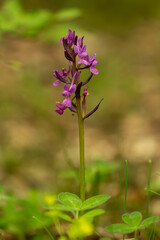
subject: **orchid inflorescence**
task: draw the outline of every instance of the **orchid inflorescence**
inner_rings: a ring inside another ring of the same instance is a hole
[[[57,113],[61,115],[63,114],[65,109],[69,108],[72,112],[77,112],[76,99],[80,99],[82,103],[82,107],[83,119],[87,118],[97,110],[102,100],[100,102],[91,112],[86,115],[86,97],[89,93],[88,92],[88,86],[85,87],[81,97],[81,88],[87,84],[90,80],[94,74],[98,75],[99,71],[94,67],[99,63],[95,60],[96,54],[94,54],[90,59],[88,54],[86,51],[86,45],[83,45],[83,41],[84,37],[80,38],[79,37],[75,35],[75,31],[72,32],[70,28],[69,31],[66,37],[61,38],[60,42],[63,44],[65,57],[68,61],[68,70],[65,69],[67,68],[62,68],[62,71],[56,70],[55,69],[53,75],[56,79],[56,81],[52,84],[55,86],[59,85],[60,83],[64,83],[64,92],[63,90],[62,95],[64,98],[62,102],[57,101],[56,107],[57,105],[57,109],[54,111]],[[87,80],[83,81],[80,81],[80,78],[81,72],[86,69],[89,69],[90,73],[90,75]],[[77,59],[78,56],[78,61]]]

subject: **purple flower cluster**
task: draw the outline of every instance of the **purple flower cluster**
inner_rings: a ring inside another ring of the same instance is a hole
[[[83,44],[83,38],[85,37],[79,38],[75,35],[75,31],[72,32],[70,28],[69,31],[66,37],[62,38],[61,39],[60,41],[64,48],[64,52],[65,56],[68,61],[68,70],[64,68],[63,67],[61,71],[55,69],[53,75],[56,79],[56,81],[52,84],[57,87],[60,83],[64,83],[64,89],[62,93],[63,98],[64,98],[62,102],[58,101],[56,105],[57,109],[54,111],[61,115],[63,114],[65,109],[69,108],[72,112],[77,112],[76,105],[76,99],[79,98],[83,101],[88,94],[88,86],[84,88],[84,90],[82,96],[80,96],[81,87],[87,84],[90,80],[94,74],[98,74],[98,70],[94,67],[99,63],[95,60],[96,54],[94,54],[90,59],[88,53],[86,52],[87,46]],[[82,70],[84,70],[85,69],[89,69],[90,73],[90,75],[88,79],[82,82],[80,80],[80,75]],[[83,106],[83,102],[82,101],[82,106]]]

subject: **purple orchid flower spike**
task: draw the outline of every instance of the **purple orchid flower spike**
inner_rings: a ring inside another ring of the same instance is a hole
[[[86,98],[88,95],[88,86],[84,88],[83,92],[81,94],[81,89],[85,85],[90,81],[94,74],[96,75],[100,72],[94,67],[99,63],[95,60],[96,54],[94,54],[90,59],[87,51],[86,53],[87,46],[83,44],[83,37],[79,38],[75,35],[75,31],[69,30],[67,36],[60,39],[60,41],[64,48],[64,52],[65,56],[68,61],[68,72],[65,67],[61,69],[63,71],[55,70],[53,75],[57,80],[52,84],[55,86],[59,85],[60,83],[64,83],[64,89],[62,92],[63,99],[61,102],[57,102],[56,107],[58,108],[54,111],[60,115],[62,115],[67,108],[73,112],[78,114],[79,109],[81,104],[82,112],[82,118],[85,119],[98,109],[99,105],[94,108],[91,112],[85,116],[86,108]],[[87,79],[83,81],[80,80],[81,70],[88,69],[91,73]],[[80,104],[78,103],[80,100]]]

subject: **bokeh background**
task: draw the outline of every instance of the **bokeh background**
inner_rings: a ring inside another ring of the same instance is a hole
[[[60,44],[60,38],[66,35],[69,28],[76,31],[79,37],[85,36],[84,40],[87,45],[87,50],[90,55],[97,53],[99,75],[94,76],[90,84],[90,94],[87,99],[87,110],[91,110],[103,97],[104,99],[98,111],[85,121],[85,132],[86,162],[87,168],[97,169],[95,161],[99,161],[102,169],[104,164],[108,164],[106,175],[99,186],[99,192],[111,194],[115,203],[115,213],[122,210],[121,202],[115,202],[119,199],[123,201],[124,184],[125,160],[129,161],[129,173],[128,206],[133,210],[135,205],[143,209],[145,197],[145,187],[147,183],[147,167],[149,158],[153,161],[152,184],[158,192],[160,179],[157,173],[160,169],[159,159],[160,155],[159,147],[160,141],[160,1],[129,0],[80,0],[69,1],[57,0],[6,0],[0,2],[0,150],[0,182],[6,190],[14,193],[18,196],[24,196],[32,189],[37,189],[42,192],[55,192],[66,191],[79,192],[78,181],[73,184],[74,174],[79,165],[78,146],[77,118],[67,110],[63,116],[59,116],[54,112],[56,100],[61,100],[62,86],[53,87],[53,70],[68,66],[64,57],[63,48]],[[157,214],[159,210],[159,200],[153,196],[152,201],[152,212]],[[96,189],[93,181],[87,185],[88,195]]]

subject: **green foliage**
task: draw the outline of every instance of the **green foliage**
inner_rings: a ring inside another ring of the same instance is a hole
[[[83,202],[80,209],[82,210],[86,210],[94,208],[100,205],[109,200],[110,196],[105,194],[106,195],[100,195],[94,196],[88,199]]]
[[[142,222],[141,223],[142,218],[142,214],[141,213],[136,211],[129,214],[127,213],[123,214],[122,219],[124,222],[124,224],[113,224],[107,227],[106,226],[106,231],[110,233],[116,233],[125,234],[134,232],[140,229],[144,229],[149,227],[152,224],[158,222],[158,217],[156,216],[147,218]]]
[[[39,229],[43,228],[41,223],[45,226],[49,226],[53,221],[49,216],[43,214],[41,210],[41,204],[39,200],[40,199],[39,195],[36,191],[32,191],[25,199],[18,199],[16,198],[12,195],[5,194],[4,191],[1,195],[1,202],[0,209],[1,213],[0,224],[0,228],[9,232],[18,237],[18,238],[24,236],[30,231],[34,229]],[[41,222],[40,222],[35,221],[32,217],[34,214]]]
[[[128,226],[125,224],[114,224],[112,225],[111,225],[107,227],[106,226],[106,231],[110,233],[116,233],[125,234],[134,232],[134,229],[132,227]]]
[[[154,217],[149,217],[142,222],[139,228],[139,229],[143,229],[147,228],[152,224],[158,222],[158,217],[156,216],[152,216]]]
[[[102,214],[106,212],[102,209],[95,209],[93,210],[92,210],[88,212],[83,215],[85,218],[93,218],[94,217]]]
[[[63,192],[65,193],[60,193],[58,196],[58,198],[63,205],[72,208],[70,209],[77,211],[75,210],[80,210],[82,205],[82,202],[80,198],[76,195],[68,192]]]
[[[25,36],[33,36],[37,34],[43,27],[47,25],[52,18],[52,14],[48,11],[43,10],[34,12],[25,12],[22,8],[19,1],[17,0],[6,0],[4,4],[2,10],[0,11],[1,31],[3,33],[12,33]]]
[[[51,198],[45,197],[45,202],[51,203],[51,204],[45,205],[45,208],[48,210],[47,215],[54,217],[56,213],[57,219],[62,219],[70,223],[69,227],[67,231],[69,238],[73,239],[81,237],[82,238],[87,236],[93,233],[94,228],[93,221],[94,217],[104,214],[105,211],[103,209],[99,209],[89,210],[95,208],[107,201],[110,197],[109,195],[99,195],[92,197],[88,199],[83,202],[82,201],[78,196],[72,193],[67,192],[63,192],[58,195],[58,202],[52,203]],[[71,212],[72,216],[71,218],[70,214]],[[68,214],[65,213],[67,210]],[[79,231],[76,230],[78,229]]]
[[[140,223],[142,219],[142,215],[141,213],[136,211],[137,212],[133,212],[129,214],[127,213],[123,214],[122,219],[124,222],[124,223],[128,224],[128,225],[133,227],[139,225],[139,223]]]
[[[4,33],[25,37],[36,37],[38,36],[44,40],[46,40],[53,41],[58,39],[55,37],[56,33],[54,30],[59,23],[59,21],[65,21],[72,20],[78,17],[82,14],[80,10],[76,8],[63,9],[58,12],[54,13],[48,10],[42,10],[30,11],[28,12],[23,9],[21,5],[20,0],[6,0],[3,5],[0,11],[0,23],[1,21],[0,30],[0,36],[2,37]],[[59,34],[63,34],[65,27],[67,26],[63,27],[62,32],[59,28]],[[50,34],[52,31],[52,35]],[[39,35],[42,34],[42,36]]]
[[[76,211],[82,211],[91,209],[96,207],[102,204],[108,200],[109,200],[110,196],[106,194],[107,195],[98,195],[90,198],[86,200],[82,203],[81,199],[76,195],[72,193],[66,192],[62,193],[61,192],[58,196],[59,201],[62,203],[62,206],[66,207],[71,210]],[[56,203],[55,207],[57,207],[57,205]],[[58,204],[59,207],[61,205],[59,204]],[[65,207],[64,209],[67,210]],[[54,208],[54,206],[52,207]],[[63,209],[63,207],[61,208]]]

